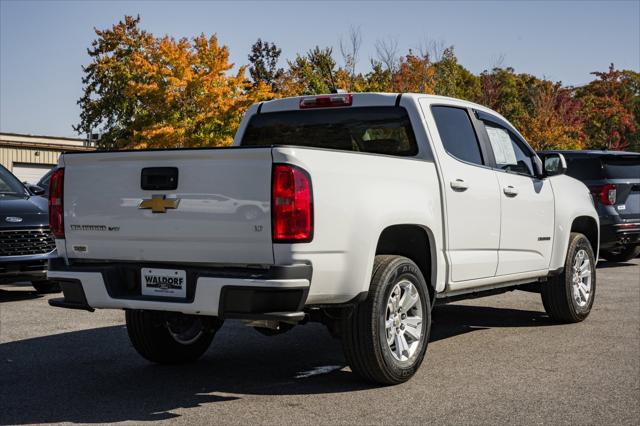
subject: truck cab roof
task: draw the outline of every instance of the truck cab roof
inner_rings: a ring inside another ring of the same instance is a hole
[[[496,112],[486,107],[469,101],[443,96],[414,93],[388,93],[364,92],[362,93],[342,93],[309,95],[290,97],[271,100],[252,105],[247,111],[239,128],[232,146],[240,146],[243,133],[251,117],[257,114],[291,111],[297,111],[303,109],[313,110],[350,108],[357,107],[400,106],[408,100],[418,108],[418,99],[429,99],[431,104],[441,104],[471,109],[485,113],[498,118],[522,138],[518,131],[509,124],[508,120]],[[348,96],[348,101],[342,104],[307,107],[302,106],[302,102],[311,99],[344,98]]]
[[[454,98],[436,95],[431,95],[415,93],[404,93],[396,92],[392,93],[376,92],[362,92],[358,93],[316,94],[283,98],[265,101],[255,106],[256,110],[261,104],[260,112],[271,112],[287,110],[296,110],[300,108],[300,100],[315,97],[326,97],[348,95],[352,96],[352,107],[365,106],[382,106],[395,105],[398,101],[399,97],[406,98],[428,98],[448,104],[457,104],[495,114],[495,112],[481,105],[472,102]]]

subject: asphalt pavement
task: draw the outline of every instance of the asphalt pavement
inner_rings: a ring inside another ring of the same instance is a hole
[[[49,307],[46,296],[38,296],[30,287],[22,285],[0,285],[0,424],[22,424],[58,422],[93,423],[164,421],[194,424],[478,424],[638,424],[640,417],[640,260],[624,264],[600,263],[595,304],[589,318],[581,324],[559,325],[548,320],[537,294],[517,292],[436,307],[428,355],[416,376],[406,384],[390,387],[374,386],[358,379],[346,366],[339,343],[318,323],[300,326],[283,335],[267,338],[236,321],[227,321],[201,362],[184,366],[155,366],[140,358],[128,340],[122,311],[82,312]]]

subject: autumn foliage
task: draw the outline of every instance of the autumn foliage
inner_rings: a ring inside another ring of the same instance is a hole
[[[636,72],[616,70],[612,64],[607,72],[593,72],[598,78],[587,85],[577,90],[577,96],[582,102],[581,112],[585,120],[584,129],[590,137],[589,141],[594,146],[604,146],[610,149],[633,149],[640,152],[640,74]]]
[[[108,30],[96,30],[97,37],[88,50],[91,61],[84,69],[84,95],[78,102],[81,108],[81,121],[75,128],[79,133],[101,132],[100,144],[106,149],[208,146],[222,146],[230,144],[244,112],[253,103],[278,97],[326,93],[339,88],[352,92],[413,92],[449,96],[468,100],[490,107],[503,115],[519,129],[535,149],[576,149],[595,148],[640,150],[640,73],[627,70],[616,70],[612,64],[607,72],[593,72],[595,79],[585,86],[575,88],[499,66],[475,75],[460,64],[452,47],[409,50],[404,56],[397,53],[397,43],[385,41],[376,44],[378,57],[370,60],[369,72],[356,72],[361,36],[352,30],[350,43],[339,42],[344,66],[339,65],[332,48],[316,47],[287,61],[284,68],[279,67],[281,50],[274,44],[258,39],[248,55],[249,65],[236,67],[229,62],[229,48],[219,44],[216,36],[177,40],[169,36],[157,37],[139,28],[140,18],[126,17]]]
[[[256,102],[274,97],[270,87],[262,83],[254,85],[245,78],[245,66],[232,73],[233,64],[229,63],[229,54],[227,46],[220,46],[216,37],[197,36],[192,39],[175,39],[167,36],[158,38],[138,27],[139,18],[128,17],[108,30],[96,30],[97,38],[87,52],[93,61],[84,70],[84,95],[79,101],[81,108],[81,122],[75,129],[80,132],[88,132],[98,128],[102,130],[100,142],[104,148],[154,148],[185,147],[229,144],[246,108]]]

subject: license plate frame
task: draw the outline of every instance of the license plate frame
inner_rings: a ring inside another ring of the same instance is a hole
[[[187,275],[186,270],[159,268],[141,268],[140,273],[141,284],[140,287],[142,296],[166,297],[176,299],[186,299],[187,295]]]

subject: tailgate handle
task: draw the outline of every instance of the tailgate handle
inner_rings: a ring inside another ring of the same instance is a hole
[[[149,167],[147,168],[143,168],[141,174],[141,188],[144,190],[173,190],[177,189],[178,183],[178,167]]]

